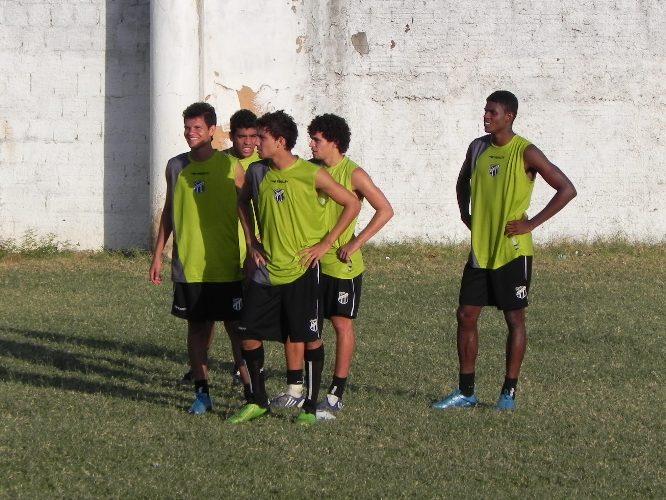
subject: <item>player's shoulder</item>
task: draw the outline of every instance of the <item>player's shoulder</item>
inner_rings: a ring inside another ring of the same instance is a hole
[[[490,145],[492,141],[492,137],[491,134],[485,134],[485,135],[478,137],[471,141],[469,147],[470,149],[476,146]]]
[[[167,163],[167,170],[181,170],[190,163],[189,153],[185,152],[180,154],[169,159]]]

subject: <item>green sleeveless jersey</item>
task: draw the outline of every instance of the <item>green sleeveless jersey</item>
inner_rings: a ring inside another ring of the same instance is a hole
[[[216,150],[211,158],[203,162],[193,161],[187,152],[169,160],[167,167],[172,187],[172,223],[173,231],[172,276],[173,281],[190,283],[209,282],[229,282],[242,280],[240,261],[240,245],[244,245],[244,240],[240,240],[238,235],[237,194],[235,183],[235,160]]]
[[[351,262],[344,262],[339,259],[337,253],[339,249],[354,238],[357,221],[357,216],[325,255],[320,260],[322,273],[339,279],[352,279],[364,271],[363,257],[360,249],[351,256]],[[345,156],[342,161],[336,165],[326,169],[333,179],[350,191],[353,191],[352,184],[352,173],[359,166]],[[326,229],[330,230],[335,226],[344,208],[321,193],[320,198],[325,205]]]
[[[249,157],[242,159],[234,155],[233,147],[232,147],[222,151],[233,159],[239,162],[244,172],[246,172],[250,164],[259,161],[261,159],[256,151]],[[246,258],[246,249],[244,232],[239,220],[238,229],[238,235],[240,243],[240,257],[241,267],[243,266]],[[255,234],[258,234],[258,227],[255,219]]]
[[[471,179],[471,213],[472,265],[479,268],[496,269],[521,256],[533,256],[532,233],[509,237],[504,234],[506,224],[510,221],[524,218],[530,203],[534,182],[526,173],[523,155],[530,142],[516,134],[507,145],[499,147],[492,144],[489,135],[478,139],[470,145],[473,153],[471,161],[472,174]]]
[[[239,161],[244,171],[248,171],[247,170],[250,164],[262,160],[255,149],[254,153],[250,156],[242,159],[235,156],[233,146],[223,151],[225,153]]]
[[[250,164],[246,177],[257,217],[261,242],[268,260],[266,267],[257,269],[252,279],[260,284],[277,285],[291,283],[304,274],[307,269],[300,264],[298,252],[319,243],[327,233],[324,208],[319,200],[315,184],[315,178],[320,167],[299,158],[293,165],[283,170],[276,169],[263,162]]]

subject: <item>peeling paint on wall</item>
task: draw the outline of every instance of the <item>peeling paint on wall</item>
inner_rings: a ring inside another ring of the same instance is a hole
[[[238,97],[238,109],[247,109],[253,112],[259,116],[264,112],[260,110],[256,100],[257,93],[250,87],[243,85],[236,93]],[[225,123],[228,117],[220,116],[218,115],[218,126],[214,134],[212,143],[214,148],[219,149],[225,149],[231,146],[231,142],[229,139],[229,129],[221,125],[221,123]],[[222,85],[219,85],[223,88],[230,90]]]
[[[307,36],[303,35],[301,35],[296,38],[296,45],[297,47],[296,52],[300,54],[307,40]]]
[[[2,120],[2,132],[0,154],[0,160],[7,162],[15,162],[15,141],[14,141],[12,128],[7,120]]]
[[[239,107],[243,109],[249,109],[259,116],[260,112],[257,108],[256,99],[257,92],[253,91],[250,87],[243,85],[239,91],[237,91],[239,103]]]
[[[359,32],[351,36],[351,41],[353,45],[357,52],[361,55],[365,55],[369,54],[369,47],[366,34],[365,32]]]

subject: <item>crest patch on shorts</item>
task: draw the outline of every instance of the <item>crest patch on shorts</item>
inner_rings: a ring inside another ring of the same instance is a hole
[[[525,299],[527,296],[527,287],[525,286],[519,286],[515,288],[516,292],[516,297],[520,299]]]
[[[347,304],[349,300],[349,293],[347,292],[339,292],[338,297],[338,302],[341,304]]]
[[[241,311],[243,307],[243,299],[239,297],[237,298],[233,298],[232,301],[232,308],[236,311]]]

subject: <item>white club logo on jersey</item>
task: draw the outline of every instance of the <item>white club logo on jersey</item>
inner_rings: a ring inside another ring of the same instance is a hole
[[[318,320],[316,319],[311,319],[310,322],[310,330],[313,332],[317,332],[318,330]]]
[[[337,299],[340,304],[347,304],[349,299],[349,293],[347,292],[339,292],[338,299]]]
[[[232,302],[232,306],[235,311],[241,311],[243,307],[243,302],[242,298],[233,298]]]
[[[519,286],[515,288],[516,292],[516,297],[520,299],[523,299],[527,297],[527,290],[526,286]]]
[[[500,164],[494,164],[489,167],[489,172],[490,176],[494,177],[494,176],[498,175],[500,166],[498,165]]]
[[[203,193],[205,190],[205,184],[203,180],[198,180],[194,182],[193,191],[196,193]]]
[[[285,190],[283,189],[275,189],[274,192],[274,196],[275,200],[279,203],[284,201],[285,197]]]

